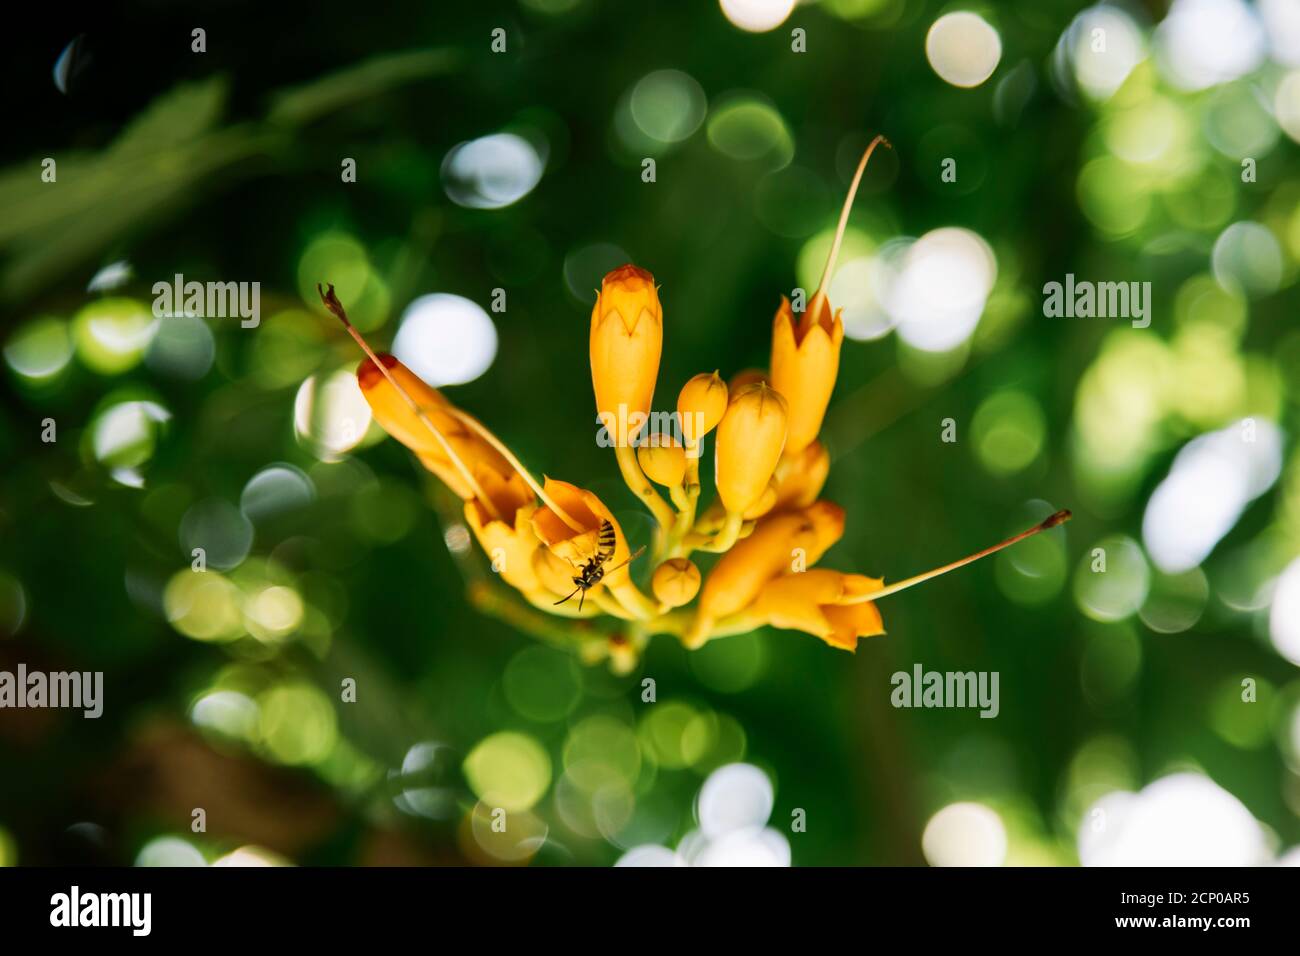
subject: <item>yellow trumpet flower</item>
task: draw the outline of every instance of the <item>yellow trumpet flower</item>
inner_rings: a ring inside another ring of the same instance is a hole
[[[873,139],[862,156],[847,194],[819,285],[797,325],[788,299],[783,298],[774,320],[771,359],[771,382],[790,404],[787,447],[790,454],[799,454],[817,437],[838,375],[840,349],[844,335],[842,321],[827,301],[827,290],[832,279],[852,203],[869,159],[878,145],[889,145],[882,136]]]
[[[753,607],[762,619],[777,628],[800,630],[815,635],[830,645],[852,651],[856,649],[858,638],[884,634],[882,618],[875,604],[862,598],[881,588],[882,580],[825,569],[813,569],[800,573],[785,574],[766,584]]]
[[[845,201],[818,288],[801,315],[783,298],[773,324],[770,371],[749,369],[725,384],[717,372],[692,376],[676,396],[681,441],[660,433],[637,445],[649,418],[663,346],[663,312],[652,274],[629,263],[605,275],[591,315],[590,360],[595,401],[625,483],[656,518],[649,597],[638,588],[630,571],[637,556],[609,508],[594,493],[566,482],[536,478],[505,442],[475,416],[463,411],[391,356],[376,354],[350,322],[331,285],[320,297],[366,354],[356,378],[377,422],[463,499],[464,520],[500,575],[524,600],[476,571],[468,585],[475,604],[547,640],[572,643],[586,661],[607,660],[620,672],[631,671],[652,634],[677,634],[689,649],[710,639],[767,625],[807,631],[835,647],[854,650],[860,638],[884,633],[877,602],[1062,524],[1071,514],[1062,510],[991,548],[888,585],[878,578],[812,568],[844,533],[844,510],[818,498],[829,475],[830,456],[818,436],[837,377],[844,324],[826,298],[852,202],[878,136],[862,156]],[[701,442],[713,431],[716,498],[697,519]],[[577,622],[570,629],[551,626],[537,611],[569,618],[606,617],[615,623]],[[688,557],[697,549],[719,555],[706,578]],[[651,482],[668,487],[675,509],[669,507]]]
[[[652,273],[628,263],[612,271],[605,276],[592,313],[590,333],[590,360],[597,411],[617,447],[627,447],[648,420],[661,356],[663,331],[661,307]]]
[[[817,313],[806,312],[796,327],[789,300],[783,296],[774,321],[771,355],[771,384],[787,401],[789,408],[787,453],[796,455],[803,451],[818,435],[837,377],[844,329],[838,312],[832,315],[829,303],[822,297]]]
[[[598,416],[613,444],[620,471],[630,490],[652,511],[660,527],[658,543],[674,525],[674,512],[646,479],[639,466],[632,445],[648,420],[661,356],[663,331],[662,310],[653,278],[650,272],[628,263],[606,274],[592,312],[589,343],[591,372]]]
[[[599,560],[604,573],[601,582],[595,587],[606,586],[630,614],[642,618],[652,617],[656,610],[653,604],[631,581],[629,563],[632,557],[625,535],[612,513],[594,493],[565,482],[545,477],[544,489],[549,500],[559,505],[578,526],[576,530],[558,516],[550,506],[544,505],[535,512],[532,523],[538,537],[550,552],[568,563],[572,571],[571,578],[576,578],[590,561]],[[615,535],[613,551],[606,557],[600,554],[600,534],[603,522],[611,524]]]

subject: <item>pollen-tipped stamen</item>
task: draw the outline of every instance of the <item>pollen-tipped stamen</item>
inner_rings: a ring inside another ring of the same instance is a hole
[[[816,318],[818,307],[825,298],[834,270],[856,193],[868,162],[876,147],[883,144],[887,148],[893,148],[884,135],[877,135],[867,147],[859,163],[844,202],[832,244],[817,291],[809,302],[805,314]]]
[[[901,591],[966,565],[1004,549],[1038,533],[1055,527],[1069,520],[1073,516],[1069,510],[1061,510],[1033,527],[1006,540],[962,559],[882,588],[873,592],[848,599],[840,603],[847,604],[854,604],[872,601]]]
[[[327,310],[337,317],[370,360],[381,372],[390,384],[405,401],[422,424],[433,434],[449,459],[478,500],[493,519],[500,520],[500,515],[491,500],[485,493],[469,469],[440,430],[425,413],[419,404],[403,387],[389,371],[361,334],[351,323],[342,304],[335,293],[333,284],[328,284],[328,290],[323,290],[318,282],[318,292]]]

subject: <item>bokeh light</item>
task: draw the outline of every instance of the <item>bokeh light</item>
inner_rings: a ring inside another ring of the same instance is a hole
[[[925,52],[931,67],[946,82],[956,87],[971,88],[981,84],[991,76],[1000,61],[1002,53],[1001,39],[997,31],[985,20],[977,14],[965,11],[943,14],[932,25],[926,37]]]
[[[68,365],[73,355],[73,346],[66,322],[54,317],[42,317],[23,324],[4,342],[3,353],[6,361],[12,370],[22,377],[37,382],[45,381],[57,377]]]
[[[1276,63],[1286,66],[1300,66],[1300,7],[1288,0],[1257,0],[1256,6],[1268,36],[1271,57]]]
[[[315,488],[311,480],[301,469],[287,463],[278,463],[264,468],[251,477],[245,485],[240,496],[240,509],[247,518],[255,524],[267,521],[281,514],[307,507],[315,498]]]
[[[972,420],[971,429],[973,443],[982,465],[990,472],[997,475],[1008,475],[1025,469],[1037,459],[1042,450],[1045,438],[1046,424],[1042,409],[1032,396],[1017,390],[1008,389],[996,392],[979,405]]]
[[[641,78],[633,87],[628,98],[629,116],[639,131],[652,141],[664,145],[675,144],[688,138],[696,131],[704,120],[707,104],[703,89],[691,76],[678,70],[667,69],[652,72]]]
[[[394,797],[394,804],[406,812],[431,819],[440,820],[452,819],[457,810],[457,791],[449,784],[455,765],[454,753],[450,747],[437,741],[422,741],[411,746],[404,756],[398,777],[402,785],[401,792]]]
[[[697,801],[697,814],[701,831],[706,837],[716,838],[731,831],[761,827],[769,820],[774,804],[774,793],[768,777],[758,768],[748,764],[733,764],[719,768],[712,773],[700,791]]]
[[[747,93],[724,96],[715,105],[708,119],[707,132],[709,142],[719,152],[732,159],[749,162],[760,161],[770,169],[779,169],[789,164],[794,154],[794,140],[787,123],[774,106],[756,94]]]
[[[338,738],[337,717],[330,701],[317,686],[300,681],[292,680],[271,687],[257,697],[260,722],[259,735],[261,744],[272,759],[281,763],[293,765],[315,764],[328,757]]]
[[[107,467],[117,469],[134,469],[148,461],[153,453],[162,428],[171,418],[171,414],[155,402],[145,401],[126,401],[107,406],[95,419],[91,434],[93,451],[96,459]]]
[[[157,328],[157,322],[147,306],[133,299],[123,298],[105,298],[90,302],[79,310],[73,320],[73,337],[78,357],[90,370],[106,375],[120,374],[135,366],[142,358]]]
[[[1281,470],[1281,432],[1270,421],[1245,420],[1192,440],[1179,451],[1168,474],[1151,495],[1143,519],[1143,541],[1155,565],[1167,573],[1184,572],[1199,565],[1235,524],[1248,503],[1273,486]]]
[[[1006,829],[999,815],[992,809],[979,803],[963,802],[948,805],[934,814],[927,823],[922,838],[922,851],[931,866],[942,867],[1001,866],[1006,857],[1008,842]]]
[[[1145,44],[1141,31],[1127,11],[1117,5],[1097,4],[1082,11],[1062,34],[1054,52],[1053,65],[1059,80],[1063,73],[1068,74],[1085,94],[1094,101],[1104,101],[1115,94],[1146,55]]]
[[[1083,613],[1097,621],[1110,622],[1123,620],[1135,614],[1145,602],[1150,588],[1151,572],[1145,556],[1137,542],[1127,536],[1117,535],[1103,539],[1087,550],[1080,559],[1074,578],[1075,599]]]
[[[464,759],[464,771],[469,784],[486,807],[503,809],[510,812],[528,810],[540,800],[551,784],[551,764],[547,753],[535,739],[523,733],[504,731],[490,735],[479,742]]]
[[[404,311],[392,347],[393,354],[432,387],[461,384],[477,379],[490,367],[497,351],[498,339],[496,329],[485,310],[471,300],[455,295],[439,293],[419,296]]]
[[[310,375],[299,387],[294,404],[295,433],[302,444],[322,461],[336,460],[363,440],[372,420],[371,409],[360,389],[351,368],[336,371],[327,375]]]
[[[203,729],[233,739],[248,741],[254,740],[260,723],[260,713],[257,703],[246,694],[230,689],[216,689],[202,695],[191,705],[190,718],[195,725]]]
[[[202,867],[207,865],[207,861],[203,854],[192,844],[178,837],[162,836],[148,841],[140,850],[135,859],[135,865],[139,867]]]
[[[215,359],[215,340],[206,320],[195,316],[177,315],[161,319],[146,351],[145,362],[149,368],[170,377],[187,381],[201,379],[211,368]]]
[[[1165,18],[1156,29],[1155,40],[1158,62],[1167,78],[1177,86],[1187,90],[1198,90],[1235,79],[1255,69],[1265,56],[1265,36],[1254,9],[1243,0],[1174,0]]]
[[[621,856],[616,866],[780,867],[791,866],[791,847],[785,835],[766,824],[773,805],[773,788],[766,774],[754,765],[736,763],[718,767],[706,779],[697,799],[697,815],[701,826],[684,834],[675,851],[662,846],[650,844],[633,846]]]
[[[728,21],[743,30],[751,32],[764,32],[772,30],[780,26],[794,10],[797,0],[719,0],[722,11]]]
[[[227,579],[216,571],[200,572],[187,569],[178,572],[171,578],[164,593],[164,606],[168,620],[177,631],[189,637],[203,641],[231,641],[243,634],[239,590]]]
[[[201,549],[203,561],[207,567],[227,570],[235,567],[247,557],[252,545],[254,531],[251,522],[238,508],[223,499],[210,497],[195,503],[185,513],[180,523],[179,538],[182,551],[188,560],[196,549]]]
[[[977,326],[997,276],[997,265],[992,249],[979,235],[963,227],[944,227],[927,233],[908,247],[899,258],[897,275],[881,293],[901,339],[909,345],[922,351],[943,352],[957,347],[968,339]]]
[[[1283,266],[1282,252],[1278,241],[1268,229],[1258,223],[1238,221],[1223,231],[1215,242],[1212,254],[1212,261],[1215,277],[1225,289],[1251,296],[1264,295],[1276,291],[1282,278]]]
[[[1266,834],[1245,806],[1237,798],[1200,773],[1177,773],[1159,779],[1136,794],[1117,791],[1100,798],[1087,812],[1078,830],[1078,853],[1083,866],[1247,866],[1263,864],[1270,856]]]
[[[541,178],[544,164],[541,156],[529,141],[513,133],[497,133],[457,144],[447,153],[442,166],[443,184],[448,197],[461,206],[477,209],[500,209],[516,203],[534,189]]]

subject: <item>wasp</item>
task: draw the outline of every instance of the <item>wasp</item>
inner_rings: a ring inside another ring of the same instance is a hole
[[[582,565],[578,575],[571,578],[576,588],[568,595],[553,604],[557,606],[570,600],[575,594],[579,595],[579,611],[581,611],[586,592],[600,583],[606,574],[619,570],[634,560],[645,550],[644,545],[625,560],[613,568],[606,569],[605,565],[613,556],[616,550],[617,540],[615,529],[609,520],[602,520],[598,536],[596,553]]]

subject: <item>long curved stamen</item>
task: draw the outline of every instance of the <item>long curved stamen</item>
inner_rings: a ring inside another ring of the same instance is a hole
[[[468,426],[487,442],[505,458],[549,509],[553,511],[572,530],[578,533],[583,533],[587,530],[563,510],[548,494],[504,443],[499,440],[490,430],[470,414],[458,409],[452,408],[451,414]]]
[[[844,600],[842,604],[854,604],[877,600],[882,597],[896,593],[961,567],[1006,548],[1034,535],[1062,524],[1072,517],[1070,510],[1060,510],[1039,524],[1004,541],[962,559],[882,588],[876,591]]]
[[[424,426],[433,434],[448,457],[477,499],[493,519],[500,520],[500,514],[468,468],[442,433],[413,398],[395,378],[362,336],[349,321],[344,308],[334,292],[334,286],[330,283],[326,292],[317,283],[318,293],[327,309],[338,318],[369,359],[381,372],[390,384],[405,401]]]
[[[826,291],[832,276],[846,229],[851,208],[858,188],[868,162],[876,147],[883,144],[887,148],[893,148],[884,135],[877,135],[866,148],[857,168],[844,202],[831,249],[828,256],[817,291],[809,302],[805,315],[817,316],[817,308],[826,297]]]

